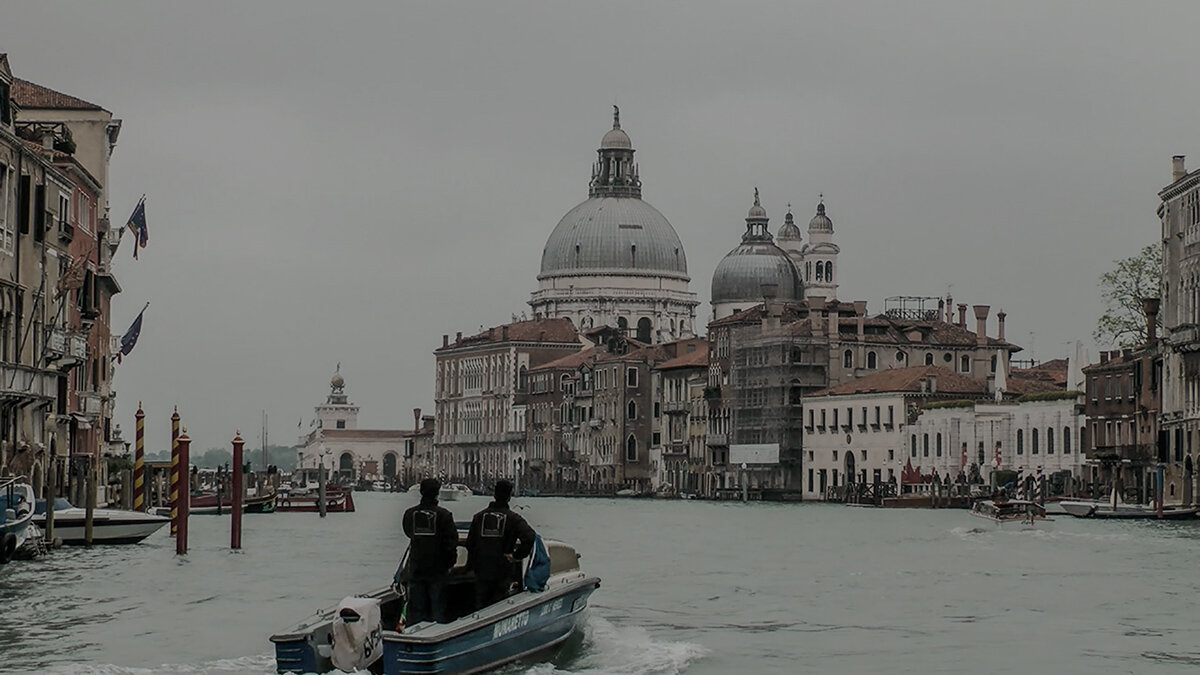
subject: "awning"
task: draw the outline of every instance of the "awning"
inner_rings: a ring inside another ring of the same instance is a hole
[[[82,414],[76,413],[71,413],[71,418],[75,421],[77,430],[86,430],[91,429],[91,420]]]

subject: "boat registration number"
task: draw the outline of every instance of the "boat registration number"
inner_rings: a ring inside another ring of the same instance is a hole
[[[525,626],[529,623],[529,611],[527,610],[518,614],[500,621],[495,624],[493,630],[493,639],[499,638],[515,631]]]
[[[544,616],[552,613],[556,613],[562,608],[563,602],[562,598],[558,598],[553,603],[541,606],[540,616]]]

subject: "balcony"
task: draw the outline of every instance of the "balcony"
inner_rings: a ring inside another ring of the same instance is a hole
[[[60,242],[69,243],[73,240],[75,228],[68,222],[60,221],[57,229]]]
[[[44,401],[52,401],[57,398],[59,376],[55,372],[32,368],[28,366],[8,364],[0,364],[0,400],[21,402]]]
[[[728,434],[718,434],[710,433],[707,437],[707,445],[711,447],[723,447],[728,445]]]
[[[1155,447],[1151,444],[1123,444],[1121,445],[1097,445],[1088,455],[1089,459],[1104,461],[1128,461],[1141,464],[1152,463],[1155,458]]]
[[[682,441],[673,441],[663,447],[663,456],[680,456],[687,455],[689,450],[687,442]]]
[[[1195,324],[1184,324],[1173,328],[1165,340],[1168,345],[1181,351],[1193,351],[1200,350],[1200,327]]]
[[[45,350],[45,357],[48,362],[53,363],[60,368],[68,368],[83,362],[87,357],[87,343],[85,334],[55,328],[48,332]]]
[[[77,392],[79,412],[89,416],[93,415],[97,416],[101,414],[102,402],[102,398],[99,393],[93,392]]]
[[[690,401],[665,401],[663,404],[663,411],[668,414],[688,413],[690,409]]]

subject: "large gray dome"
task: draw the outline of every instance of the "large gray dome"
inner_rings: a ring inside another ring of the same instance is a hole
[[[548,238],[543,254],[539,278],[547,276],[620,272],[659,275],[687,279],[686,257],[679,237],[665,217],[652,206],[636,197],[593,197],[572,208],[560,221]]]
[[[763,301],[763,284],[777,285],[776,298],[781,301],[800,301],[803,297],[803,286],[795,267],[786,253],[770,241],[745,241],[723,258],[714,272],[711,289],[711,300],[713,304],[733,302],[759,303]]]

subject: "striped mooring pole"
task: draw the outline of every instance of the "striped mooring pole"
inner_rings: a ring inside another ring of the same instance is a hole
[[[171,535],[177,535],[179,519],[179,496],[181,489],[180,460],[179,462],[178,438],[180,434],[180,417],[176,406],[171,418],[171,463],[170,488],[170,501]],[[187,480],[187,467],[186,464],[183,468],[183,480]],[[186,489],[183,494],[189,494]]]
[[[144,508],[144,422],[145,414],[142,408],[142,404],[139,400],[139,406],[136,412],[135,451],[133,483],[133,510],[141,512]]]
[[[231,545],[231,549],[241,549],[242,529],[242,514],[244,500],[243,469],[243,453],[244,441],[240,435],[240,431],[238,429],[232,442],[233,449],[232,454],[233,473],[232,478]]]

